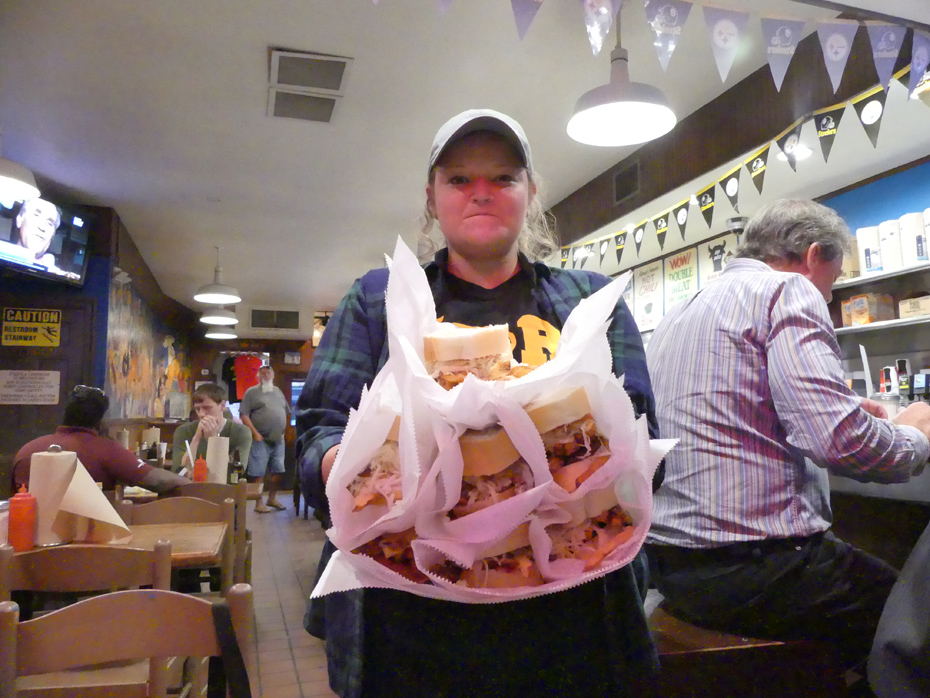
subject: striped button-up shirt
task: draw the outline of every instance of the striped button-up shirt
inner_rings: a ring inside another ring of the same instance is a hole
[[[930,455],[930,444],[919,430],[872,417],[860,408],[861,399],[846,386],[839,349],[826,303],[814,285],[800,274],[775,271],[761,261],[739,258],[728,265],[722,276],[689,300],[673,308],[658,326],[646,349],[654,389],[661,436],[681,440],[667,457],[664,486],[656,493],[654,517],[648,542],[692,548],[706,548],[752,540],[810,535],[830,528],[831,516],[827,471],[862,481],[901,482]]]

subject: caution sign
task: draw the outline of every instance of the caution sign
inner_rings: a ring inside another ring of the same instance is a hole
[[[2,346],[11,346],[60,347],[61,325],[61,311],[56,309],[12,308],[3,308]]]

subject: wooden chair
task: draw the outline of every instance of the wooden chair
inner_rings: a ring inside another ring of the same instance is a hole
[[[134,504],[125,500],[118,503],[116,508],[123,521],[128,525],[164,524],[169,523],[206,523],[223,522],[227,523],[227,531],[223,546],[220,563],[220,591],[224,596],[233,583],[235,514],[235,500],[226,498],[220,505],[199,498],[183,496],[166,498],[143,504]]]
[[[234,583],[250,583],[250,576],[246,576],[247,563],[251,558],[251,537],[247,528],[247,513],[248,483],[243,479],[236,484],[208,483],[200,482],[179,486],[165,496],[170,497],[197,497],[220,505],[228,498],[235,500],[235,513],[234,542],[235,556],[233,577]]]
[[[221,651],[214,624],[212,602],[192,596],[165,590],[128,590],[91,598],[30,621],[19,622],[17,604],[8,601],[0,602],[0,697],[16,696],[18,677],[31,677],[93,664],[146,660],[167,656],[204,657],[221,656]],[[250,586],[242,584],[233,587],[227,596],[237,643],[243,656],[250,686],[255,682],[255,669],[252,590]],[[160,695],[154,690],[139,695]],[[60,696],[75,695],[66,689]]]
[[[0,601],[9,601],[14,591],[53,593],[89,594],[148,586],[158,589],[169,589],[171,570],[171,544],[161,540],[152,550],[104,545],[75,545],[35,549],[17,554],[7,545],[0,545]],[[170,683],[170,662],[159,658],[152,667],[149,661],[135,661],[112,666],[74,671],[57,671],[39,676],[28,676],[18,681],[18,695],[36,697],[117,695],[147,697],[151,677],[156,676],[153,696],[164,696]],[[11,694],[0,692],[4,696]]]

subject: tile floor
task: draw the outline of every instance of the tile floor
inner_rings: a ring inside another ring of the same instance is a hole
[[[256,617],[257,652],[260,689],[256,698],[319,698],[336,696],[329,688],[323,643],[310,635],[303,629],[303,619],[324,537],[321,526],[311,515],[307,521],[295,515],[291,493],[279,493],[279,501],[287,506],[286,510],[263,514],[252,512],[253,503],[249,503],[248,526],[252,532],[253,546],[252,579]]]

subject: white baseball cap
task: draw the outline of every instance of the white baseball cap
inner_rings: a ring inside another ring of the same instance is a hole
[[[430,172],[448,145],[469,134],[480,131],[489,131],[504,137],[512,146],[528,170],[533,171],[530,149],[525,133],[519,123],[502,113],[487,109],[476,109],[462,112],[449,120],[438,131],[431,147],[428,170]]]

